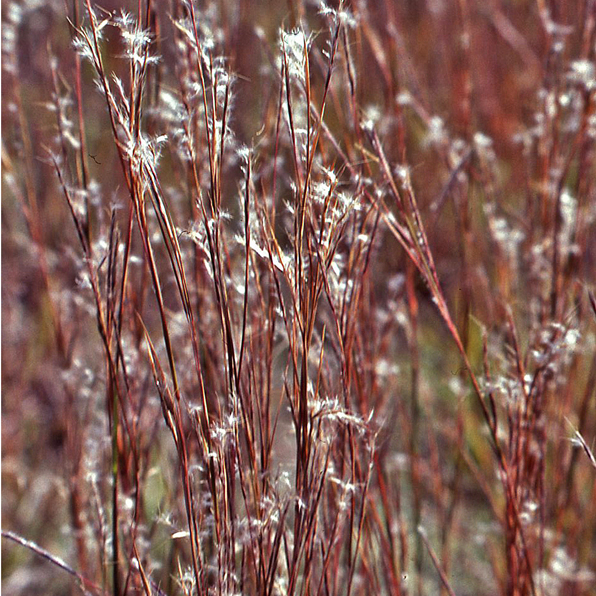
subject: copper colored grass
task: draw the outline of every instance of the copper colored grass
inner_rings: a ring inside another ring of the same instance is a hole
[[[590,0],[515,3],[358,1],[265,3],[177,1],[97,4],[88,1],[7,3],[3,11],[3,405],[2,588],[6,594],[287,595],[589,595],[596,591],[596,466],[594,456],[596,364],[595,254],[596,4]]]

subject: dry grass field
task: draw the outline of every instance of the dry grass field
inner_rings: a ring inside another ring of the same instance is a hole
[[[2,1],[2,591],[3,595],[364,596],[587,596],[596,592],[596,0],[54,0]]]

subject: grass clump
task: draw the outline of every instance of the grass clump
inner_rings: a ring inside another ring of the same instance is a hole
[[[3,290],[3,587],[7,594],[219,595],[502,594],[510,596],[595,593],[596,468],[592,444],[596,423],[595,174],[595,3],[520,2],[506,8],[495,2],[289,2],[285,4],[180,1],[98,5],[87,1],[9,3],[3,12]]]

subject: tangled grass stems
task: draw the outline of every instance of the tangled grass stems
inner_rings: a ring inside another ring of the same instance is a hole
[[[596,563],[593,437],[596,333],[594,282],[596,172],[594,164],[596,4],[591,0],[485,5],[470,0],[438,3],[294,1],[265,9],[259,3],[139,1],[133,14],[110,2],[104,9],[88,0],[69,4],[10,3],[2,17],[6,99],[3,103],[3,279],[3,437],[4,587],[8,594],[54,593],[227,595],[496,594],[511,596],[593,593]],[[55,580],[41,585],[27,551],[76,578],[77,586]]]

